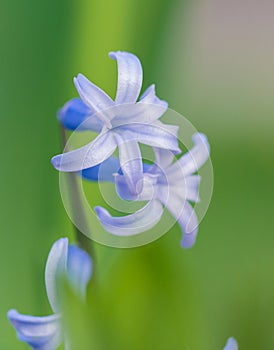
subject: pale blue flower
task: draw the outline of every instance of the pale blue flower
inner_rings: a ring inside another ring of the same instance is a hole
[[[224,349],[222,350],[238,350],[238,346],[237,342],[234,338],[230,337],[232,338],[229,338]]]
[[[118,66],[118,82],[115,102],[103,91],[92,83],[85,77],[80,74],[75,78],[74,82],[82,101],[75,99],[68,102],[59,113],[59,118],[66,127],[73,129],[78,125],[80,130],[88,129],[101,132],[93,141],[80,148],[52,158],[52,164],[58,170],[68,172],[80,171],[97,165],[103,162],[112,155],[118,146],[120,164],[130,192],[134,194],[141,192],[143,174],[141,153],[138,143],[169,150],[175,153],[180,153],[177,137],[178,126],[162,124],[158,119],[164,114],[168,107],[167,103],[156,96],[154,85],[150,86],[141,97],[138,103],[136,102],[140,93],[142,82],[142,67],[138,58],[129,52],[110,52],[110,58],[117,60]]]
[[[95,207],[96,213],[103,227],[109,232],[116,235],[125,235],[126,236],[140,233],[145,231],[156,224],[160,219],[163,212],[162,204],[172,214],[181,227],[183,233],[182,246],[185,248],[191,247],[195,242],[198,229],[198,219],[193,208],[189,202],[199,202],[199,192],[200,176],[194,174],[208,160],[210,148],[206,136],[200,133],[197,133],[193,135],[194,147],[187,153],[178,160],[174,162],[174,155],[170,152],[166,150],[155,148],[155,164],[149,167],[144,174],[144,179],[142,192],[137,195],[131,193],[123,175],[116,174],[115,179],[117,191],[120,197],[126,200],[148,201],[145,207],[134,213],[126,216],[118,217],[111,216],[107,210],[101,207]]]
[[[39,350],[54,350],[61,344],[64,339],[64,335],[62,327],[59,284],[58,282],[61,276],[66,276],[71,287],[82,299],[85,299],[87,285],[90,279],[92,271],[92,263],[89,255],[78,247],[68,244],[68,238],[62,238],[54,243],[48,256],[45,273],[45,280],[48,299],[54,314],[50,316],[40,317],[19,314],[15,309],[8,312],[8,317],[11,323],[17,331],[17,335],[20,340],[28,344],[32,349]]]

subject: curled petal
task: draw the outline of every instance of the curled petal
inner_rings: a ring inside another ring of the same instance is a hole
[[[168,172],[173,173],[174,177],[179,171],[179,177],[181,173],[185,176],[196,172],[206,161],[209,157],[210,152],[210,148],[209,144],[205,135],[200,133],[193,134],[194,147],[188,152],[184,155],[175,163],[169,168]]]
[[[80,98],[73,98],[66,103],[58,112],[58,118],[61,124],[66,128],[70,130],[75,130],[79,131],[84,130],[91,130],[96,132],[100,132],[102,130],[103,124],[101,120],[95,115],[96,111],[92,110],[88,106],[84,104]]]
[[[73,245],[69,245],[68,249],[67,266],[67,275],[70,285],[75,292],[76,293],[81,296],[84,301],[85,298],[87,285],[91,277],[92,271],[92,263],[91,259],[87,253],[78,247]]]
[[[183,233],[183,237],[181,243],[181,244],[183,248],[189,248],[193,246],[196,240],[196,238],[198,230],[198,219],[194,210],[192,206],[187,202],[186,201],[181,215],[178,220],[178,222],[182,229]]]
[[[137,141],[128,137],[128,135],[121,136],[117,134],[116,139],[118,143],[120,165],[124,176],[128,186],[129,190],[132,194],[137,194],[142,191],[143,181],[143,169],[142,158],[139,146]]]
[[[154,198],[155,196],[155,191],[157,191],[157,188],[155,186],[157,182],[157,175],[149,174],[145,173],[143,179],[143,186],[142,191],[138,194],[132,194],[129,190],[128,185],[123,175],[115,175],[115,183],[117,192],[120,197],[125,200],[144,201],[148,201]]]
[[[229,338],[224,349],[222,350],[238,350],[238,346],[237,342],[234,338],[230,337],[232,338]]]
[[[82,74],[78,74],[77,78],[74,78],[74,83],[77,90],[81,98],[86,105],[93,111],[97,113],[97,115],[107,127],[111,127],[110,120],[112,116],[111,113],[111,109],[114,105],[114,101],[102,90],[92,83]]]
[[[140,93],[142,82],[143,77],[142,68],[141,64],[138,58],[134,55],[130,53],[126,52],[116,51],[118,52],[110,52],[109,55],[111,59],[117,60],[118,68],[118,78],[117,91],[115,100],[116,104],[131,103],[135,103]]]
[[[105,230],[115,235],[120,236],[129,236],[141,233],[151,228],[156,225],[159,221],[161,217],[163,212],[163,208],[161,204],[158,200],[152,200],[146,204],[143,208],[132,214],[125,216],[119,217],[115,217],[111,216],[107,210],[99,206],[95,208],[97,216]]]
[[[18,339],[28,344],[32,349],[37,350],[56,350],[63,340],[62,333],[62,329],[61,325],[60,316],[56,315],[41,317],[37,317],[28,315],[24,315],[20,314],[15,310],[10,310],[8,313],[8,318],[11,323],[17,332]]]
[[[114,178],[113,174],[117,173],[119,171],[120,167],[120,163],[117,157],[111,156],[103,162],[93,167],[82,170],[81,174],[84,179],[91,181],[103,181],[114,182]]]
[[[155,84],[153,84],[147,88],[140,98],[140,102],[148,104],[154,104],[163,106],[166,110],[168,108],[168,104],[166,101],[162,100],[159,99],[156,95],[155,88]]]
[[[53,311],[58,314],[61,311],[60,306],[58,288],[58,280],[61,276],[66,274],[67,268],[68,244],[68,238],[61,238],[53,244],[53,245],[48,256],[45,272],[45,280],[47,293],[49,301]]]
[[[177,126],[169,125],[164,124],[159,121],[150,124],[144,123],[133,123],[129,125],[118,128],[122,131],[127,130],[130,135],[132,139],[138,140],[138,142],[151,146],[170,150],[171,151],[176,154],[181,153],[181,151],[178,145],[178,141],[177,136],[178,128]]]
[[[117,145],[111,132],[103,132],[97,136],[95,140],[84,146],[75,150],[53,157],[51,161],[53,166],[59,171],[68,172],[73,172],[95,166],[101,163],[105,160],[110,157],[115,150]]]
[[[180,226],[182,230],[183,234],[183,238],[181,242],[182,247],[189,248],[195,243],[198,230],[198,219],[194,210],[192,206],[188,202],[185,198],[186,194],[182,192],[180,193],[177,188],[172,188],[166,186],[158,188],[158,197],[168,210],[173,216]]]

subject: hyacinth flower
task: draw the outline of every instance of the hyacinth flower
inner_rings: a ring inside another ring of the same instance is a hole
[[[237,342],[234,338],[230,337],[232,338],[229,338],[224,349],[222,350],[238,350],[238,346]]]
[[[62,327],[62,322],[60,300],[59,279],[65,277],[73,291],[79,295],[84,301],[86,294],[86,288],[91,276],[92,270],[92,263],[88,254],[76,246],[68,244],[68,238],[61,238],[53,244],[47,260],[45,275],[46,288],[49,301],[54,314],[50,316],[39,317],[28,315],[23,315],[14,310],[8,311],[8,319],[16,330],[18,338],[29,345],[32,349],[39,350],[54,350],[64,341],[64,333]]]
[[[137,195],[133,195],[129,190],[124,175],[116,174],[115,179],[117,192],[121,198],[126,200],[145,201],[149,201],[146,205],[135,213],[126,216],[118,217],[111,216],[107,210],[99,206],[95,208],[96,214],[102,225],[107,231],[115,235],[134,235],[145,231],[156,224],[161,218],[163,211],[163,206],[165,206],[179,224],[183,232],[183,236],[181,244],[184,248],[190,248],[195,242],[198,229],[198,219],[192,206],[189,202],[199,202],[199,192],[200,176],[195,174],[201,166],[205,163],[209,156],[210,148],[206,136],[200,133],[193,134],[194,147],[179,159],[174,162],[174,155],[170,152],[166,150],[155,148],[155,164],[147,167],[144,176],[144,185],[141,193]]]
[[[167,103],[156,96],[154,85],[149,87],[137,102],[142,84],[142,67],[138,58],[130,53],[117,51],[110,53],[110,58],[117,60],[118,68],[118,82],[115,100],[111,99],[107,94],[80,73],[73,81],[81,99],[73,99],[67,103],[59,113],[59,120],[69,129],[92,130],[100,133],[93,141],[82,147],[52,158],[52,164],[57,170],[67,172],[77,172],[98,165],[110,157],[118,146],[120,164],[130,192],[134,194],[141,192],[143,175],[142,158],[138,143],[169,150],[176,154],[181,152],[178,146],[177,134],[178,126],[163,124],[159,119],[166,111],[168,107]]]

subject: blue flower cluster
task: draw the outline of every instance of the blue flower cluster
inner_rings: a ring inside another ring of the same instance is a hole
[[[58,113],[58,117],[63,126],[68,129],[77,131],[90,130],[99,134],[93,141],[78,149],[53,157],[52,164],[57,170],[65,172],[82,172],[83,177],[92,181],[109,181],[115,183],[118,195],[124,200],[147,201],[146,205],[135,213],[120,217],[113,217],[106,209],[96,206],[95,211],[103,227],[109,232],[115,235],[129,236],[143,232],[156,225],[161,218],[163,211],[163,206],[167,208],[181,227],[183,232],[182,246],[187,249],[195,243],[198,227],[198,219],[190,202],[195,203],[199,201],[199,189],[200,177],[195,174],[208,158],[210,149],[206,136],[200,133],[193,134],[194,147],[178,159],[174,156],[181,153],[178,141],[178,126],[165,124],[158,119],[168,110],[168,104],[156,96],[154,84],[150,86],[137,101],[142,85],[142,67],[138,58],[129,52],[110,52],[110,58],[117,60],[118,66],[118,80],[116,96],[114,101],[104,92],[85,77],[80,74],[73,80],[81,99],[74,98],[66,103]],[[155,155],[154,164],[150,165],[143,162],[140,150],[139,143],[147,145],[152,147]],[[119,151],[119,159],[112,155],[117,147]]]
[[[57,170],[65,172],[80,172],[83,178],[93,181],[108,181],[114,183],[118,194],[122,199],[132,201],[147,201],[146,205],[135,213],[120,217],[113,217],[105,208],[95,207],[96,214],[102,225],[107,231],[115,235],[132,235],[146,231],[160,220],[165,206],[169,210],[181,227],[183,232],[182,246],[188,248],[194,244],[197,236],[198,220],[191,203],[199,202],[199,192],[200,176],[196,174],[199,168],[205,163],[209,156],[209,145],[205,135],[198,133],[193,135],[193,147],[185,155],[174,157],[181,153],[177,136],[178,126],[164,124],[159,119],[167,110],[168,104],[156,96],[154,84],[152,85],[139,97],[142,85],[142,67],[138,58],[129,52],[110,52],[110,57],[118,62],[118,84],[115,100],[111,99],[107,94],[80,74],[73,80],[81,98],[74,98],[67,102],[57,115],[64,128],[75,131],[90,130],[99,134],[92,142],[78,149],[70,151],[52,158],[52,164]],[[87,286],[92,274],[92,262],[90,256],[77,246],[69,245],[67,238],[63,238],[54,243],[49,254],[45,271],[45,281],[48,298],[53,312],[51,316],[39,317],[19,314],[14,308],[8,312],[8,318],[16,330],[18,338],[36,350],[54,350],[64,341],[68,350],[69,338],[63,327],[61,302],[60,298],[62,294],[60,281],[65,278],[75,293],[85,300]],[[139,143],[152,146],[154,154],[154,164],[147,164],[143,161]],[[238,350],[237,342],[230,337],[223,350]],[[118,147],[119,157],[112,155]]]

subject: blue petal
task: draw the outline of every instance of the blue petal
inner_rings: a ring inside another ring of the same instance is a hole
[[[143,162],[143,173],[146,173],[151,171],[151,168],[154,166],[151,164],[149,164],[145,162]],[[124,175],[123,174],[121,167],[117,173],[120,175]]]
[[[118,68],[118,78],[117,91],[115,100],[116,104],[131,103],[135,103],[140,93],[142,82],[143,77],[141,64],[138,58],[134,55],[130,53],[126,52],[116,51],[118,52],[110,52],[109,56],[113,59],[117,60]]]
[[[34,349],[37,350],[54,350],[61,344],[63,340],[61,323],[60,316],[56,315],[42,317],[38,317],[26,315],[21,315],[15,310],[10,310],[8,313],[9,320],[17,332],[18,339],[26,343]]]
[[[150,124],[144,123],[145,124],[139,123],[135,123],[125,126],[118,128],[122,131],[128,131],[132,139],[138,140],[138,142],[151,146],[170,150],[171,151],[176,154],[181,153],[181,151],[178,145],[178,141],[177,136],[178,128],[177,126],[169,125],[164,124],[159,121]]]
[[[121,198],[125,200],[142,201],[148,201],[156,197],[156,195],[155,191],[157,191],[157,180],[158,176],[153,174],[145,173],[143,179],[143,186],[142,191],[138,194],[132,194],[129,190],[128,185],[124,176],[116,174],[115,178],[115,182],[117,193]]]
[[[86,105],[82,101],[81,99],[77,98],[73,98],[66,103],[58,112],[58,118],[64,127],[70,130],[78,130],[76,131],[85,130],[91,130],[96,132],[100,132],[102,128],[103,124],[101,120],[95,115],[96,111],[92,110]]]
[[[155,88],[155,84],[153,84],[147,88],[140,98],[140,102],[150,104],[155,104],[163,106],[166,110],[168,108],[168,104],[166,101],[162,100],[160,100],[156,95]]]
[[[81,175],[85,180],[92,181],[99,181],[114,182],[115,178],[114,176],[117,172],[119,175],[123,175],[122,168],[121,170],[119,159],[114,156],[112,156],[103,162],[93,167],[85,169],[81,171]],[[143,162],[143,171],[144,173],[149,172],[153,165]]]
[[[238,346],[237,341],[233,338],[229,338],[224,349],[222,350],[238,350]]]
[[[74,172],[82,170],[91,167],[95,166],[101,163],[111,156],[115,150],[117,146],[116,142],[111,132],[105,132],[101,131],[103,132],[97,136],[95,140],[84,146],[75,150],[53,157],[51,161],[53,166],[59,171],[70,172]]]
[[[65,276],[67,269],[68,243],[68,238],[61,238],[53,244],[53,245],[48,256],[45,272],[45,280],[47,293],[50,304],[52,308],[55,313],[61,313],[60,302],[60,297],[58,291],[58,281],[61,275]]]
[[[126,131],[122,136],[117,134],[116,139],[118,144],[120,165],[124,176],[129,188],[130,192],[133,194],[137,194],[142,191],[143,181],[143,169],[142,158],[139,146],[137,141],[130,138]]]
[[[197,175],[191,175],[193,176],[188,176],[182,180],[184,180],[185,191],[186,199],[188,200],[196,203],[200,201],[199,194],[199,186],[201,181],[201,177]]]
[[[178,172],[178,177],[185,176],[195,173],[206,161],[209,157],[210,151],[210,147],[207,138],[204,134],[199,133],[195,133],[192,138],[194,142],[194,147],[191,149],[184,155],[175,163],[169,167],[168,172],[169,173],[173,174],[173,177],[177,176]]]
[[[163,171],[171,165],[174,159],[174,154],[170,151],[166,149],[162,149],[160,148],[154,147],[155,159],[155,164]]]
[[[126,216],[119,217],[115,217],[111,216],[107,210],[99,206],[95,208],[97,216],[105,230],[115,235],[120,236],[129,236],[138,234],[148,230],[157,224],[161,218],[163,212],[163,208],[160,202],[156,200],[152,200],[141,209],[134,213]]]
[[[166,112],[167,106],[160,104],[151,104],[140,102],[134,104],[125,104],[117,106],[113,109],[113,113],[116,116],[112,120],[112,125],[114,129],[121,126],[130,127],[133,123],[144,124],[148,125],[154,123]]]
[[[113,174],[118,172],[120,168],[120,163],[117,157],[112,156],[100,164],[96,166],[82,170],[81,174],[84,179],[91,181],[105,181],[114,182],[114,178]]]
[[[111,113],[111,109],[114,105],[114,101],[102,90],[92,83],[84,76],[82,74],[78,74],[77,78],[74,78],[74,83],[77,90],[80,96],[83,101],[89,108],[97,113],[97,117],[101,119],[104,124],[108,127],[111,127],[110,120],[112,116]]]
[[[175,187],[173,188],[165,186],[158,188],[158,197],[179,224],[181,228],[183,233],[183,237],[181,243],[182,247],[189,248],[194,245],[198,231],[198,219],[194,210],[192,206],[188,202],[185,197],[185,193],[178,192],[178,188]]]
[[[198,230],[198,219],[194,210],[192,206],[187,202],[185,202],[182,212],[181,216],[179,217],[178,222],[182,229],[183,233],[183,237],[181,243],[182,247],[185,248],[189,248],[195,244],[196,238]]]
[[[90,256],[84,251],[78,247],[73,245],[69,245],[68,249],[67,266],[67,275],[70,285],[75,292],[77,294],[81,296],[84,301],[85,298],[87,285],[91,277],[92,271],[92,262]]]

